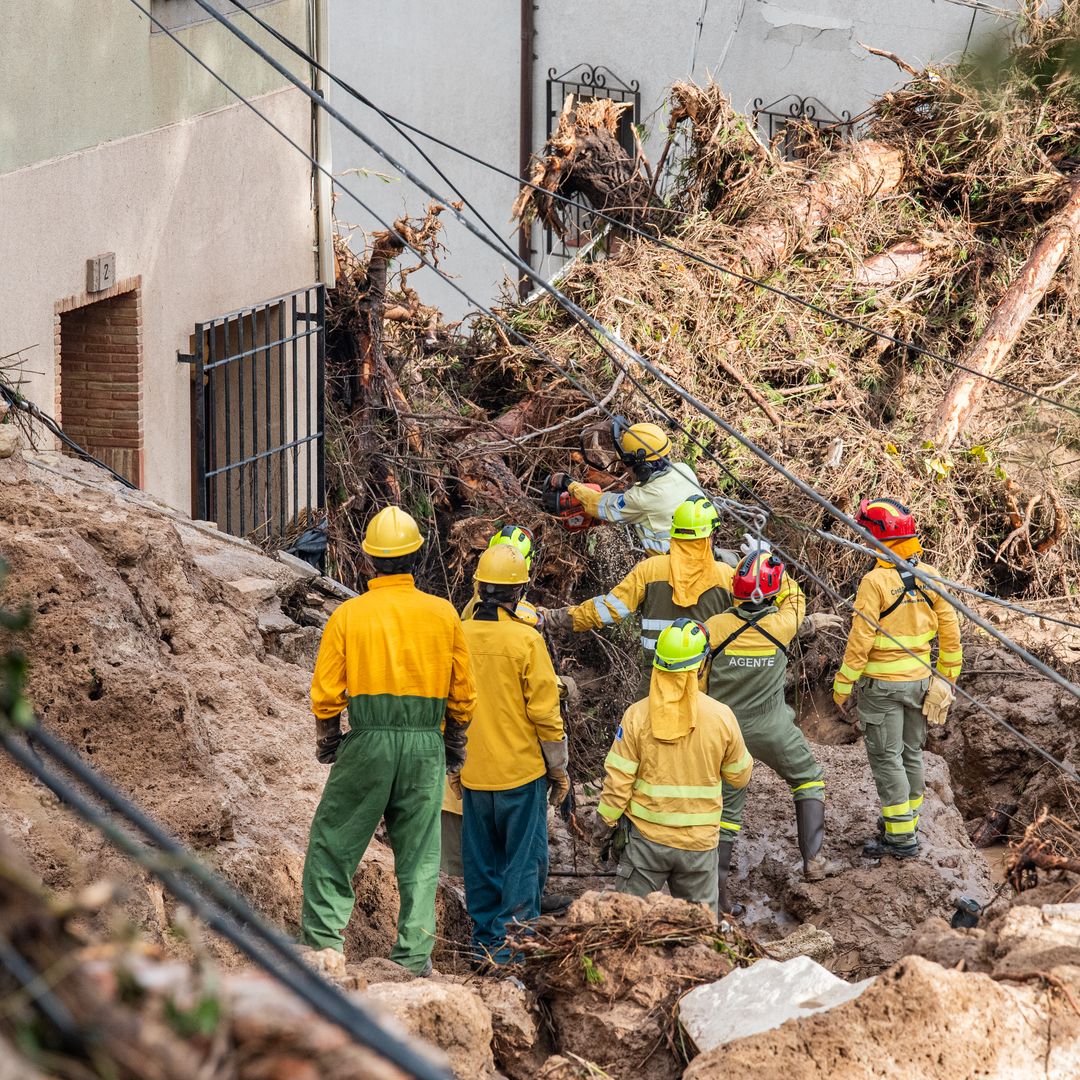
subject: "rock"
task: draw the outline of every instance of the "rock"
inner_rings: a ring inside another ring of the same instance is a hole
[[[762,958],[746,969],[737,969],[720,981],[693,989],[679,1002],[679,1020],[700,1051],[707,1051],[744,1037],[777,1028],[788,1020],[831,1009],[860,995],[872,984],[873,978],[853,984],[842,981],[806,955],[782,962]]]
[[[1023,905],[1012,907],[993,928],[996,940],[993,975],[1000,976],[1037,971],[1047,971],[1059,966],[1080,966],[1080,904],[1068,903],[1034,907]]]
[[[310,967],[331,979],[343,978],[347,974],[345,957],[342,952],[329,947],[318,950],[305,946],[300,946],[298,950],[299,955]]]
[[[531,1080],[539,1074],[551,1050],[548,1033],[537,1012],[535,998],[515,979],[486,979],[481,981],[478,987],[483,1002],[491,1012],[493,1033],[493,1050],[496,1063],[511,1080]]]
[[[781,962],[801,956],[805,956],[821,963],[833,956],[835,952],[835,943],[831,935],[807,922],[793,933],[779,940],[765,944],[764,947],[769,957]]]
[[[0,459],[10,458],[22,445],[22,439],[18,428],[11,424],[0,424]]]
[[[434,983],[423,978],[406,983],[372,983],[363,996],[363,1000],[394,1016],[400,1025],[410,1033],[426,1040],[444,1051],[457,1080],[473,1080],[477,1077],[490,1076],[495,1071],[491,1048],[493,1035],[491,1015],[477,994],[467,986],[448,983]]]
[[[727,1080],[734,1076],[767,1076],[795,1080],[947,1080],[968,1076],[1003,1080],[1036,1075],[1054,1080],[1070,1080],[1080,1074],[1080,1020],[1065,1001],[1050,996],[1038,985],[998,983],[984,975],[950,971],[920,957],[908,957],[877,978],[859,997],[835,1008],[785,1023],[780,1027],[721,1046],[696,1058],[685,1072],[685,1080]]]
[[[228,582],[229,588],[239,595],[240,599],[245,602],[263,603],[277,596],[277,583],[272,579],[257,577],[243,577]]]
[[[280,603],[266,605],[257,615],[257,625],[260,632],[265,635],[275,635],[296,633],[300,630],[300,626],[281,610]]]

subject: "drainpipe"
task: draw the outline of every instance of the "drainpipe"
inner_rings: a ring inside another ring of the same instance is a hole
[[[333,287],[336,277],[333,240],[332,183],[329,174],[332,170],[332,162],[329,119],[328,112],[313,105],[314,113],[314,157],[327,172],[317,170],[314,178],[315,192],[317,239],[317,278],[328,287]],[[312,42],[314,58],[324,67],[329,69],[328,0],[314,0],[313,11]],[[328,81],[322,73],[313,68],[311,74],[313,88],[325,98],[328,92]]]
[[[520,67],[519,156],[519,176],[527,177],[533,149],[534,63],[535,11],[536,6],[532,0],[520,0]],[[523,225],[519,228],[518,247],[519,258],[531,265],[531,225]],[[523,276],[519,282],[519,295],[523,299],[529,294],[530,280]]]

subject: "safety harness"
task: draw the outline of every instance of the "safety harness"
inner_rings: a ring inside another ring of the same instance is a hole
[[[758,625],[764,616],[771,613],[767,609],[763,609],[748,620],[730,634],[718,645],[710,650],[710,657],[714,657],[721,653],[743,633],[752,628],[777,647],[784,656],[788,657],[788,647],[765,629]]]
[[[933,603],[924,590],[920,588],[913,572],[909,570],[896,570],[904,587],[904,591],[883,611],[878,616],[879,623],[896,610],[904,601],[908,595],[914,595],[917,603],[920,599],[933,609]],[[912,557],[910,560],[913,565],[917,565],[918,561],[917,557]]]

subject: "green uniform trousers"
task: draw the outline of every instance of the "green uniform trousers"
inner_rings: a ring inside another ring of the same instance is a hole
[[[644,897],[653,892],[661,891],[666,883],[671,896],[706,905],[717,915],[718,897],[718,871],[716,847],[706,850],[683,850],[656,843],[646,838],[630,823],[627,842],[616,869],[616,891]]]
[[[806,738],[796,725],[794,711],[781,696],[765,709],[744,713],[737,716],[746,747],[754,759],[767,765],[788,784],[795,800],[812,799],[824,801],[824,770],[814,757]],[[735,840],[740,830],[748,788],[734,789],[726,781],[723,785],[723,814],[721,824],[721,842]]]
[[[900,846],[910,846],[916,843],[916,831],[925,788],[923,754],[927,733],[926,719],[922,712],[922,705],[929,686],[929,679],[899,682],[864,678],[859,682],[857,706],[860,730],[864,733],[867,755],[878,793],[885,825],[885,841]]]
[[[435,942],[435,902],[440,860],[440,816],[445,778],[445,751],[439,729],[363,728],[345,734],[312,824],[303,875],[302,942],[310,947],[343,949],[343,933],[355,904],[352,878],[381,819],[385,819],[387,833],[395,861],[395,873],[400,899],[396,941],[389,958],[417,973],[423,969]]]

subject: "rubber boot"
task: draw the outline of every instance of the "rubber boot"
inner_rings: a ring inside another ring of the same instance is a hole
[[[558,914],[564,912],[570,905],[573,901],[574,897],[567,894],[557,893],[544,893],[541,898],[540,907],[541,914]]]
[[[737,916],[743,914],[746,909],[741,905],[730,905],[727,886],[733,852],[734,842],[721,840],[718,845],[718,910],[721,914],[726,913]]]
[[[890,856],[897,859],[909,859],[918,857],[920,849],[917,839],[914,843],[902,846],[890,843],[880,834],[876,834],[864,843],[862,853],[864,857],[873,858],[880,858],[884,856]]]
[[[825,858],[821,853],[824,837],[825,809],[824,801],[816,799],[795,800],[795,809],[799,850],[803,861],[803,876],[806,881],[822,881],[827,875],[827,866]]]

